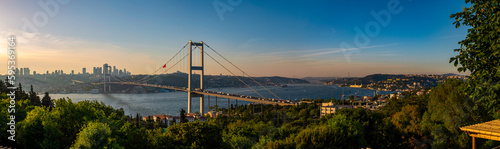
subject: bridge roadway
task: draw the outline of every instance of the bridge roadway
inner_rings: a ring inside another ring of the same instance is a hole
[[[193,92],[191,93],[202,95],[214,96],[224,98],[253,102],[267,104],[271,104],[275,105],[276,104],[284,106],[285,105],[295,105],[295,104],[284,100],[265,98],[255,97],[243,95],[239,95],[227,93],[211,91],[196,89],[190,92]],[[188,92],[187,88],[183,87],[166,86],[162,85],[149,84],[143,83],[123,82],[106,82],[109,84],[133,85],[142,86],[154,87],[181,91]],[[104,84],[102,83],[94,83],[97,84]]]

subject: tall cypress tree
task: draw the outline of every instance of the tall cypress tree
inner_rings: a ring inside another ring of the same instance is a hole
[[[182,109],[180,111],[180,122],[183,123],[188,121],[186,117],[185,111],[186,110]]]
[[[29,98],[32,104],[32,105],[39,106],[41,105],[40,97],[38,97],[36,92],[34,92],[33,87],[33,86],[32,84],[30,90],[29,94]]]
[[[41,103],[43,106],[50,107],[50,108],[54,107],[53,103],[51,99],[51,97],[50,97],[48,92],[45,92],[45,96],[42,98],[42,102]]]

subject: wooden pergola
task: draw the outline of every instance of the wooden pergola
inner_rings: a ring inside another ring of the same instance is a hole
[[[500,141],[500,120],[494,120],[490,121],[473,125],[466,126],[462,127],[460,127],[461,130],[465,132],[470,136],[472,137],[472,145],[473,149],[475,149],[475,138],[482,138],[492,140]]]

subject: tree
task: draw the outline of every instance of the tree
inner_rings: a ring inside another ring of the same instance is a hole
[[[422,110],[424,108],[417,105],[406,104],[408,105],[403,106],[400,112],[395,113],[392,117],[391,123],[392,122],[395,126],[395,127],[403,132],[408,137],[407,140],[410,144],[411,147],[416,148],[426,148],[426,144],[420,143],[426,141],[426,137],[424,137],[423,132],[420,127],[422,127],[420,125],[423,113]]]
[[[45,92],[45,95],[42,99],[42,100],[41,104],[46,107],[52,107],[50,108],[54,107],[53,101],[52,101],[51,97],[50,97],[48,92]]]
[[[30,90],[29,94],[29,98],[32,104],[32,105],[39,106],[41,105],[41,102],[39,97],[38,97],[36,92],[34,92],[33,87],[33,86],[32,84]]]
[[[424,114],[422,121],[422,128],[431,132],[430,134],[433,140],[433,148],[470,148],[471,144],[470,139],[467,134],[459,129],[462,126],[476,124],[480,119],[477,114],[472,111],[474,103],[463,91],[467,84],[461,80],[451,79],[447,79],[444,83],[439,85],[432,90],[429,97],[428,110]]]
[[[468,86],[466,93],[481,106],[477,109],[482,109],[491,117],[500,118],[500,82],[500,19],[500,13],[499,0],[492,0],[488,1],[482,0],[466,0],[466,3],[471,3],[471,7],[465,7],[462,12],[459,12],[451,15],[450,18],[455,18],[456,21],[454,22],[456,29],[462,25],[469,26],[468,33],[465,39],[459,42],[458,42],[462,47],[453,51],[459,52],[459,55],[450,58],[450,63],[454,63],[457,68],[458,72],[470,71],[471,73],[469,77]]]
[[[354,96],[352,95],[351,95],[348,97],[350,101],[353,101],[354,100]]]
[[[186,110],[182,109],[180,111],[180,123],[184,123],[189,121],[187,119],[186,116],[185,111]]]
[[[7,90],[7,85],[5,84],[6,82],[4,84],[3,80],[0,80],[0,92],[3,93],[7,93],[8,89]]]
[[[115,140],[110,137],[111,136],[111,132],[110,128],[107,124],[98,122],[90,122],[83,128],[81,132],[78,133],[78,136],[71,148],[80,149],[102,148],[121,148],[113,141]]]
[[[364,130],[362,126],[359,122],[353,120],[341,114],[337,114],[334,118],[328,120],[326,125],[322,125],[302,130],[294,139],[296,144],[296,148],[357,148],[366,147],[366,141],[364,138]]]
[[[167,137],[180,146],[179,148],[224,148],[224,143],[222,139],[222,129],[218,126],[214,124],[210,124],[207,122],[202,122],[196,121],[192,123],[184,123],[177,125],[173,125],[167,129],[168,132]]]
[[[22,84],[20,83],[19,82],[19,87],[18,85],[15,95],[16,93],[16,97],[15,99],[16,101],[24,99],[27,99],[28,97],[27,95],[22,88]]]
[[[19,145],[23,148],[64,148],[65,145],[60,141],[64,138],[64,133],[58,129],[59,124],[53,120],[60,116],[58,112],[53,112],[55,111],[50,112],[47,107],[35,107],[35,109],[31,110],[25,120],[19,122],[18,127],[19,132],[17,138],[19,141]]]

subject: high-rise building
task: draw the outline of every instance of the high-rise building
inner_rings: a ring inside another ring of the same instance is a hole
[[[71,70],[71,75],[74,75],[74,70]]]
[[[109,70],[108,72],[108,64],[104,64],[103,67],[103,75],[104,75],[108,74]]]
[[[24,75],[24,68],[21,68],[20,71],[19,75],[20,73],[20,75]]]
[[[47,69],[46,74],[49,75],[49,71]]]
[[[86,67],[82,68],[82,74],[86,74],[86,68],[84,68]]]
[[[23,75],[30,75],[30,69],[28,68],[24,68],[23,67],[24,71]]]
[[[36,75],[36,71],[33,71],[33,75]]]

